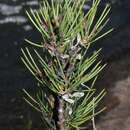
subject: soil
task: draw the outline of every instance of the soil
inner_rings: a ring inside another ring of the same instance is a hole
[[[97,120],[97,126],[96,124],[97,130],[130,130],[130,97],[130,66],[130,55],[126,55],[128,56],[122,58],[117,61],[110,64],[108,66],[107,70],[104,72],[103,77],[98,86],[104,86],[107,90],[107,94],[104,100],[104,103],[107,108],[106,113],[105,111],[104,115],[100,115],[100,118],[98,122]]]

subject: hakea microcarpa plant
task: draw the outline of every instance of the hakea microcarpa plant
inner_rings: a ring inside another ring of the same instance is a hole
[[[73,128],[78,130],[86,128],[80,126],[87,121],[92,120],[94,126],[94,117],[104,109],[97,111],[95,109],[98,105],[100,101],[104,96],[106,92],[103,90],[99,93],[95,95],[96,90],[94,84],[100,71],[104,68],[105,65],[101,65],[101,61],[97,61],[100,50],[94,52],[88,54],[89,49],[91,44],[95,43],[99,39],[112,31],[110,30],[104,33],[100,33],[109,20],[107,16],[110,10],[109,6],[107,5],[101,14],[97,18],[97,11],[100,0],[93,0],[90,8],[85,14],[83,10],[86,0],[43,0],[40,4],[39,9],[35,10],[31,10],[26,12],[28,17],[35,27],[39,32],[41,36],[42,40],[35,43],[31,41],[26,39],[26,42],[32,45],[31,51],[28,47],[22,49],[23,56],[21,58],[23,62],[34,77],[35,77],[39,84],[38,89],[40,90],[36,92],[36,96],[32,97],[28,92],[24,90],[26,95],[25,100],[33,107],[40,112],[49,130],[69,130]]]

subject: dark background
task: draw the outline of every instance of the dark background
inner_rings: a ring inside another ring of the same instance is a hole
[[[31,6],[33,8],[37,8],[38,4],[37,0],[0,0],[0,130],[38,130],[42,129],[41,123],[39,123],[40,118],[38,116],[28,105],[26,105],[22,99],[23,95],[22,88],[26,88],[27,89],[36,87],[36,85],[33,81],[31,76],[26,70],[20,59],[21,52],[20,49],[25,44],[24,39],[26,38],[30,38],[35,41],[38,41],[39,37],[38,33],[32,29],[31,25],[28,21],[24,10],[28,10]],[[109,64],[102,73],[96,87],[101,88],[107,88],[108,93],[104,100],[104,104],[108,107],[107,108],[106,114],[102,114],[97,121],[97,126],[98,130],[130,130],[129,124],[130,124],[130,69],[130,6],[130,0],[102,0],[101,4],[100,9],[104,7],[107,2],[111,5],[110,20],[108,27],[114,28],[113,32],[102,40],[98,41],[98,45],[95,47],[99,48],[102,47],[102,59]]]

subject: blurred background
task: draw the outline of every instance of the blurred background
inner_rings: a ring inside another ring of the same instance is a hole
[[[35,41],[39,41],[39,33],[32,27],[25,14],[25,10],[29,10],[29,8],[38,8],[38,0],[0,0],[0,130],[44,130],[38,114],[24,102],[23,98],[22,88],[28,89],[32,89],[36,87],[36,84],[33,80],[32,76],[28,72],[22,63],[20,59],[21,51],[19,49],[25,45],[24,39],[27,38]],[[100,115],[97,120],[96,123],[97,130],[130,130],[130,81],[130,18],[130,4],[129,0],[102,0],[101,4],[99,9],[102,10],[106,4],[111,4],[110,21],[107,27],[114,28],[113,32],[98,42],[98,46],[96,43],[96,48],[103,48],[102,53],[102,60],[108,64],[100,76],[98,81],[96,85],[99,90],[102,88],[106,88],[107,92],[107,96],[104,98],[103,105],[107,106],[106,112]]]

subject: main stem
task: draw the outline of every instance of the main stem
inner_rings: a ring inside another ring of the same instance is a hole
[[[55,105],[56,113],[53,114],[57,117],[55,117],[55,122],[58,130],[67,130],[65,128],[65,124],[64,111],[64,102],[61,96],[56,96],[55,101]]]

